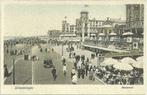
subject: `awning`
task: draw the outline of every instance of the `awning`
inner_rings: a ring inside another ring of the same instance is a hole
[[[99,36],[105,36],[105,34],[104,33],[100,33]]]
[[[143,56],[139,56],[141,57],[137,57],[136,60],[139,61],[143,61]]]
[[[113,27],[111,25],[103,25],[102,27],[106,28]]]
[[[131,65],[127,64],[119,63],[121,64],[116,64],[112,66],[115,68],[115,69],[128,71],[132,70],[133,68]]]
[[[76,36],[76,34],[61,34],[60,37],[72,37]]]
[[[134,64],[131,64],[135,67],[138,68],[143,68],[143,61],[138,61]]]
[[[122,34],[123,36],[130,35],[130,36],[134,34],[131,32],[126,32]]]
[[[104,60],[101,64],[103,66],[105,66],[118,64],[121,63],[115,59],[111,58],[108,58]]]
[[[117,34],[113,32],[108,35],[112,36],[116,36]]]
[[[136,59],[138,61],[134,64],[132,64],[134,67],[139,68],[143,68],[143,56],[139,57]]]
[[[136,61],[133,59],[129,57],[126,57],[122,59],[121,62],[123,64],[136,64]]]

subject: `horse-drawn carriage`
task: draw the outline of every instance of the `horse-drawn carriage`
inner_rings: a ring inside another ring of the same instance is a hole
[[[52,59],[45,59],[43,63],[45,68],[49,68],[53,67],[53,64]]]

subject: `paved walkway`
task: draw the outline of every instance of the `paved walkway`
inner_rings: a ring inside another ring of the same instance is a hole
[[[63,68],[61,59],[61,55],[57,53],[55,49],[54,49],[55,51],[51,52],[53,51],[47,52],[49,53],[43,52],[44,53],[38,52],[40,51],[36,48],[37,49],[33,51],[36,51],[34,52],[37,56],[38,54],[39,59],[43,59],[46,58],[47,55],[50,60],[51,58],[56,68],[57,72],[57,76],[58,76],[56,81],[54,81],[52,76],[51,69],[52,68],[44,68],[43,63],[43,61],[42,60],[36,61],[34,62],[33,67],[34,68],[33,73],[34,71],[33,75],[34,79],[33,77],[34,81],[33,84],[71,84],[71,77],[70,75],[72,70],[73,64],[73,63],[68,61],[66,62],[67,64],[67,74],[66,78],[63,74],[63,72],[62,68]],[[103,84],[99,81],[92,81],[87,78],[89,77],[85,77],[85,79],[78,79],[78,84]],[[47,46],[42,46],[45,47]],[[44,51],[44,48],[43,49]]]
[[[74,47],[74,51],[76,54],[77,55],[81,55],[79,56],[84,55],[85,55],[86,60],[88,57],[89,59],[93,65],[97,66],[97,58],[96,57],[93,59],[91,59],[91,55],[93,52],[87,50],[83,50],[78,48],[75,46]],[[67,59],[69,60],[67,61],[73,62],[74,59],[73,58],[69,58],[69,52],[66,51],[66,48],[69,46],[65,45],[63,48],[63,57]],[[62,55],[62,46],[55,46],[53,47],[55,51],[61,55]]]
[[[70,75],[72,70],[73,64],[73,63],[69,58],[67,61],[67,75],[68,76],[64,77],[62,68],[63,70],[61,59],[61,53],[58,52],[61,51],[60,47],[54,47],[54,50],[56,51],[50,51],[46,53],[45,51],[41,52],[40,51],[38,47],[39,46],[36,46],[32,48],[32,50],[31,54],[39,57],[39,60],[34,62],[30,61],[21,60],[17,61],[17,62],[15,66],[15,78],[16,84],[71,84],[71,77]],[[44,68],[43,61],[46,58],[52,59],[55,66],[57,70],[57,74],[58,76],[56,81],[53,81],[52,73],[51,72],[51,68]],[[78,84],[103,84],[102,82],[98,80],[92,81],[88,79],[88,76],[83,79],[78,79]],[[6,79],[5,84],[12,84],[12,74]],[[46,45],[45,45],[41,47],[43,47],[43,49],[47,47]],[[68,58],[68,53],[63,54],[66,55]],[[9,59],[8,55],[5,59]],[[10,62],[11,66],[13,65]],[[5,62],[7,62],[6,60]]]

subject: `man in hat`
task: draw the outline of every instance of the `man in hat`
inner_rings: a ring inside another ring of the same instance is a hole
[[[65,77],[66,75],[66,64],[64,62],[63,67],[63,73]]]
[[[55,66],[53,66],[52,73],[54,80],[55,81],[57,77],[56,70]]]
[[[75,68],[72,68],[71,75],[71,79],[76,73]]]

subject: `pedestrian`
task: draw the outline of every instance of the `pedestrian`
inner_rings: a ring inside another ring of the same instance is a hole
[[[85,65],[83,63],[81,66],[81,71],[82,79],[84,79],[85,73]]]
[[[86,62],[89,62],[89,59],[88,56]]]
[[[56,72],[56,68],[53,66],[52,73],[54,81],[56,80],[57,76]]]
[[[88,65],[89,67],[89,72],[92,67],[92,65],[91,60]]]
[[[72,78],[72,84],[77,84],[78,81],[77,76],[75,73]]]
[[[71,58],[71,51],[69,54],[69,58]]]
[[[4,77],[8,77],[9,75],[8,71],[7,66],[8,65],[4,64]]]
[[[66,75],[66,64],[63,64],[63,73],[65,77]]]
[[[52,49],[52,53],[54,51],[53,47]]]
[[[47,53],[47,48],[45,48],[45,52]]]
[[[82,62],[80,60],[77,64],[78,76],[79,79],[81,76],[81,68]]]
[[[83,78],[84,80],[85,70],[86,69],[81,69],[82,80]]]
[[[62,58],[62,65],[64,65],[66,61],[66,60],[63,56]]]
[[[76,74],[75,69],[76,68],[72,68],[71,77],[72,79],[73,75],[75,75]]]
[[[8,48],[7,50],[6,50],[8,54],[9,52]]]
[[[88,74],[89,66],[87,61],[86,63],[85,66],[85,71],[86,77]]]
[[[41,47],[40,50],[41,53],[43,51]]]
[[[74,68],[77,69],[77,62],[76,57],[73,61]]]
[[[93,69],[90,69],[89,74],[89,80],[92,80],[93,78],[93,72],[94,74]]]
[[[76,55],[76,54],[74,51],[73,56],[74,59]]]
[[[82,61],[78,61],[77,65],[77,69],[81,69]]]
[[[77,69],[78,71],[78,78],[82,77],[81,76],[81,69]]]

